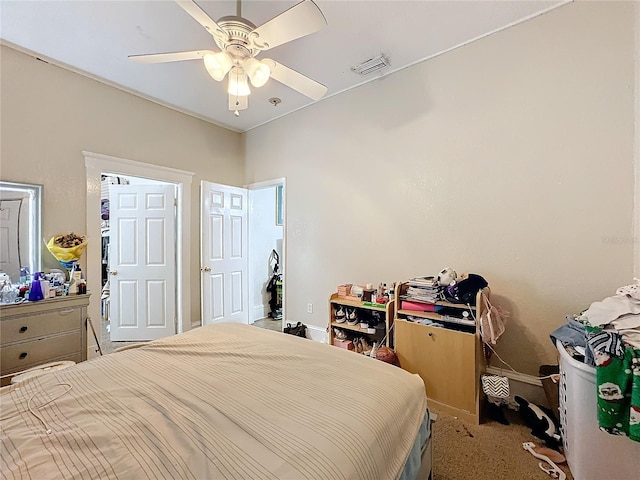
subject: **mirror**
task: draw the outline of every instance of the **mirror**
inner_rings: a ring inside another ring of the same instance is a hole
[[[37,185],[16,183],[0,181],[0,272],[10,275],[12,283],[19,283],[20,267],[28,266],[32,274],[37,271],[41,271],[41,211],[42,185]]]

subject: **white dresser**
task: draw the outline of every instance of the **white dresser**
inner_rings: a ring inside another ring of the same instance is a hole
[[[86,326],[87,310],[90,295],[75,295],[13,305],[0,305],[0,370],[2,377],[2,386],[10,383],[12,374],[50,361],[67,360],[78,362],[87,360],[87,330]]]

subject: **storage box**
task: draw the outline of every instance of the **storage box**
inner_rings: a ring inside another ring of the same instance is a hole
[[[560,418],[564,449],[567,462],[575,480],[600,480],[604,479],[627,480],[638,480],[640,476],[640,443],[633,441],[626,437],[611,435],[600,430],[598,426],[597,413],[597,403],[596,372],[595,368],[574,359],[568,354],[560,342],[556,342],[560,355]]]
[[[342,348],[349,350],[354,350],[354,346],[352,341],[350,340],[343,340],[333,339],[333,345]]]
[[[350,295],[351,288],[352,284],[342,284],[337,287],[337,295],[340,297],[345,297]]]

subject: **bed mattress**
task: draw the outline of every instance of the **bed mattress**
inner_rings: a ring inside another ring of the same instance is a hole
[[[426,400],[421,378],[386,363],[313,341],[239,324],[219,324],[200,328],[44,375],[0,390],[1,477],[27,479],[92,478],[153,479],[399,479],[425,416]]]

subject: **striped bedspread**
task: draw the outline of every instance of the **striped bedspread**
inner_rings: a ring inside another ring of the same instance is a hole
[[[107,355],[0,390],[1,477],[11,479],[239,479],[353,479],[382,480],[399,478],[425,413],[426,401],[422,379],[396,367],[347,351],[301,338],[239,324],[217,324],[159,340],[137,348]]]

